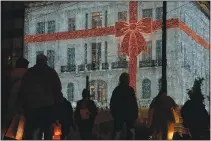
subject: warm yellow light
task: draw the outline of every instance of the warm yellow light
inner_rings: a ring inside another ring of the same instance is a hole
[[[52,137],[56,136],[54,137],[62,135],[61,127],[61,123],[60,125],[59,121],[56,121],[55,125],[54,123],[54,136]]]
[[[16,140],[22,140],[24,131],[24,126],[25,120],[23,116],[20,116],[19,124],[18,127],[16,135]]]
[[[90,85],[90,88],[93,89],[94,87],[94,85]]]
[[[168,131],[167,140],[172,140],[173,139],[174,131],[174,123],[173,122],[169,122],[168,125]]]

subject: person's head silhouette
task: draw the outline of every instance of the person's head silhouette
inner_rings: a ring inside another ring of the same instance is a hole
[[[90,99],[90,94],[89,90],[85,89],[83,89],[82,96],[83,99]]]
[[[36,64],[47,65],[47,57],[45,55],[41,54],[39,54],[38,56],[37,54],[36,60]]]
[[[121,74],[119,78],[119,85],[129,85],[129,74],[125,72]]]
[[[19,58],[16,62],[16,68],[23,68],[27,69],[28,67],[29,61],[27,59],[23,58]]]

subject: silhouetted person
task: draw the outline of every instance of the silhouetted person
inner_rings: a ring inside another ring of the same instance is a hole
[[[110,110],[114,120],[114,139],[119,139],[124,123],[126,124],[127,130],[127,139],[129,139],[134,138],[135,134],[135,132],[134,125],[138,117],[138,105],[136,100],[135,93],[133,88],[129,86],[129,77],[128,73],[122,73],[120,77],[119,78],[119,85],[114,89],[110,102]]]
[[[177,107],[177,106],[174,100],[169,96],[167,96],[167,93],[161,91],[153,100],[150,105],[149,114],[153,110],[152,116],[151,114],[149,117],[149,119],[152,119],[150,127],[152,132],[153,132],[153,139],[160,139],[164,140],[168,139],[168,133],[169,127],[174,128],[174,123],[175,123],[172,111],[172,108],[176,109]],[[151,116],[153,117],[150,117]]]
[[[28,60],[24,58],[19,58],[16,62],[16,68],[14,68],[11,72],[11,77],[13,86],[12,87],[11,93],[8,104],[8,111],[7,115],[10,120],[12,120],[17,113],[20,107],[20,95],[19,91],[22,79],[28,68],[28,64],[29,64]]]
[[[39,128],[43,133],[44,131],[44,138],[46,139],[50,139],[52,138],[49,131],[52,123],[53,112],[57,112],[54,107],[55,104],[61,102],[63,95],[61,91],[62,87],[61,88],[61,83],[58,75],[54,69],[50,68],[47,64],[47,57],[41,54],[37,56],[36,60],[36,64],[26,72],[25,76],[23,77],[20,89],[21,100],[26,120],[26,126],[25,130],[26,134],[26,139],[32,139],[32,133]]]
[[[201,92],[201,88],[200,87],[203,80],[204,79],[197,79],[199,80],[195,80],[193,89],[191,90],[189,90],[188,94],[190,99],[186,102],[185,103],[181,110],[181,115],[183,119],[183,125],[187,128],[188,128],[191,134],[192,138],[192,139],[196,140],[205,139],[210,139],[209,134],[210,136],[209,129],[209,120],[210,122],[209,116],[204,104],[203,105],[204,97]]]
[[[64,99],[59,103],[55,105],[54,119],[53,121],[56,122],[56,120],[60,120],[59,121],[61,125],[62,130],[62,134],[61,138],[62,140],[66,139],[66,138],[69,134],[71,125],[75,131],[76,129],[76,128],[74,124],[73,115],[73,109],[71,104],[66,98],[62,98]]]
[[[77,126],[78,124],[81,139],[85,140],[89,140],[92,139],[92,130],[96,116],[97,116],[97,108],[94,102],[95,101],[90,100],[90,92],[88,90],[84,89],[82,93],[82,100],[79,100],[77,103],[75,114],[75,119]]]
[[[7,122],[6,115],[8,111],[8,103],[11,92],[12,86],[12,81],[10,73],[8,71],[6,63],[3,61],[3,57],[1,58],[2,60],[2,67],[3,65],[1,80],[2,78],[1,83],[1,111],[2,109],[1,114],[2,118],[1,119],[2,123],[1,125],[5,127],[3,128],[9,128],[6,126],[10,126],[7,124],[11,124],[9,123],[5,123]]]

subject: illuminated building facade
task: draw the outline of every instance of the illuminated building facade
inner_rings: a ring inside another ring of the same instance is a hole
[[[118,84],[118,79],[121,73],[128,71],[128,64],[129,58],[125,55],[121,54],[119,50],[120,43],[120,39],[113,34],[100,36],[88,36],[78,35],[77,31],[82,29],[84,34],[89,33],[91,29],[105,28],[115,26],[115,22],[120,21],[129,21],[129,2],[57,2],[53,2],[42,6],[32,6],[27,9],[25,18],[25,49],[24,51],[25,57],[29,60],[31,68],[36,62],[36,55],[42,53],[48,56],[48,64],[58,72],[62,83],[62,90],[64,95],[71,101],[76,101],[80,99],[82,91],[85,87],[86,75],[90,75],[90,89],[94,99],[104,106],[109,103],[112,92]],[[183,104],[187,98],[186,89],[191,88],[195,78],[199,76],[205,78],[205,82],[203,86],[203,92],[206,96],[210,93],[209,86],[209,20],[201,11],[194,2],[181,2],[167,2],[167,20],[176,19],[180,24],[167,29],[167,72],[168,94],[174,98],[179,105]],[[137,98],[142,106],[148,106],[149,102],[157,95],[161,86],[162,32],[160,28],[150,34],[144,34],[147,45],[147,53],[141,53],[138,57],[136,83],[136,92]],[[154,21],[162,21],[162,2],[138,2],[138,19],[150,18]],[[72,32],[79,36],[74,37],[74,35],[66,36],[67,34]]]

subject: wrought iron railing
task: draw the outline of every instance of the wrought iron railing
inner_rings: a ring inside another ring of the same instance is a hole
[[[83,64],[79,65],[78,66],[78,71],[85,71],[85,65]]]
[[[76,71],[76,66],[74,65],[69,65],[67,66],[61,66],[61,72],[72,72]]]
[[[142,67],[149,67],[162,66],[162,60],[148,60],[144,61],[139,61],[139,65],[140,69]]]
[[[111,65],[112,70],[113,69],[124,68],[128,68],[128,61],[120,61],[116,62],[112,62]]]
[[[149,107],[152,101],[152,99],[141,99],[139,102],[139,107]]]
[[[154,60],[155,64],[155,66],[162,66],[162,60],[160,59],[158,60]]]
[[[109,63],[105,62],[106,63],[102,63],[102,70],[105,70],[109,69]]]
[[[99,70],[100,68],[100,63],[91,63],[86,65],[87,70]]]

